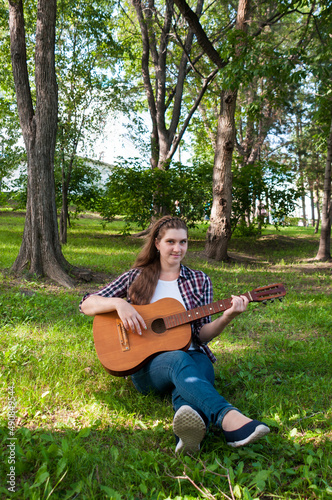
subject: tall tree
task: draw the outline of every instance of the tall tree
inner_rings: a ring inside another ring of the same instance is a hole
[[[228,242],[231,236],[231,218],[232,196],[232,176],[231,171],[233,151],[235,146],[235,117],[237,93],[238,88],[224,90],[221,92],[220,103],[220,113],[218,119],[218,124],[213,175],[213,200],[209,228],[207,232],[205,250],[208,257],[218,260],[228,260],[227,250]],[[239,0],[236,24],[236,29],[244,33],[247,31],[247,23],[249,15],[249,0]],[[241,57],[242,42],[241,37],[237,44],[236,53],[238,57]]]
[[[331,167],[332,161],[332,108],[330,112],[331,118],[331,122],[328,140],[327,143],[327,152],[325,169],[324,180],[323,202],[322,213],[322,220],[319,247],[316,257],[317,260],[325,261],[331,259],[331,234],[332,212],[331,188],[332,176],[332,171]]]
[[[231,235],[231,207],[232,201],[231,192],[232,184],[231,169],[232,157],[235,144],[235,117],[237,90],[236,86],[233,88],[225,88],[221,91],[220,100],[220,111],[218,119],[218,125],[215,152],[213,175],[213,200],[209,228],[207,233],[205,251],[209,257],[221,260],[227,260],[227,245]],[[227,60],[222,59],[211,43],[201,25],[197,16],[184,0],[175,0],[182,14],[187,20],[190,26],[194,31],[201,46],[212,61],[221,69],[228,64]],[[239,0],[236,23],[236,29],[241,32],[246,33],[249,10],[249,0]],[[240,58],[243,40],[241,36],[236,43],[235,53]]]
[[[320,236],[319,247],[316,257],[317,260],[325,261],[331,259],[331,237],[332,215],[332,172],[331,168],[332,156],[332,108],[331,104],[332,86],[332,72],[331,57],[332,53],[331,36],[331,18],[332,4],[330,0],[326,2],[321,2],[315,21],[317,44],[316,42],[314,57],[308,60],[308,66],[312,71],[317,83],[318,92],[315,96],[316,105],[318,110],[316,114],[317,122],[320,126],[326,147],[326,156],[324,178],[321,230]]]
[[[54,168],[54,155],[56,138],[58,101],[55,68],[55,48],[56,0],[38,0],[35,40],[35,79],[36,103],[34,108],[29,81],[27,61],[24,13],[22,0],[9,0],[9,23],[12,66],[16,92],[18,112],[27,155],[28,175],[26,218],[22,242],[19,253],[12,267],[14,272],[20,272],[25,269],[38,276],[45,275],[66,286],[73,286],[73,281],[68,273],[70,266],[62,254],[59,240],[55,199]]]
[[[191,28],[185,29],[180,24],[175,11],[173,0],[168,0],[163,4],[158,3],[157,0],[132,0],[140,28],[142,44],[141,65],[142,76],[152,124],[151,139],[151,156],[150,163],[152,168],[167,169],[177,149],[190,121],[210,83],[218,71],[214,69],[203,76],[197,67],[200,56],[196,54],[196,61],[192,54],[194,33]],[[201,85],[199,91],[192,101],[185,118],[181,117],[184,89],[188,82],[188,73],[196,71],[201,75]],[[200,17],[203,7],[204,0],[197,0],[195,11],[196,15]]]
[[[14,88],[13,75],[11,70],[10,49],[10,40],[8,28],[8,5],[2,0],[0,0],[0,63],[1,67],[0,90],[0,191],[5,188],[4,179],[10,179],[12,174],[24,161],[24,147],[17,142],[20,136],[20,127],[16,109],[16,101]]]
[[[237,89],[241,80],[248,81],[246,74],[254,75],[261,72],[266,67],[269,72],[269,66],[265,64],[270,58],[263,60],[260,55],[261,50],[264,45],[263,34],[273,26],[280,22],[283,17],[296,11],[297,2],[288,2],[287,6],[283,1],[273,3],[269,2],[256,3],[253,10],[250,14],[250,21],[247,17],[249,2],[239,1],[237,22],[238,34],[232,35],[233,47],[231,55],[224,64],[228,70],[228,77],[222,73],[225,78],[221,95],[221,102],[217,133],[214,174],[214,195],[210,226],[206,237],[206,253],[210,257],[222,260],[227,259],[227,248],[229,239],[231,235],[230,216],[231,212],[231,189],[232,185],[230,164],[234,147],[235,134],[234,123],[235,102],[237,95]],[[185,0],[174,0],[189,24],[194,30],[199,42],[211,60],[217,64],[221,64],[221,59],[195,15]],[[286,63],[290,62],[294,67],[294,49],[287,47],[286,52],[288,56]],[[244,33],[249,22],[251,27],[247,37],[238,35],[239,30]],[[235,78],[231,79],[229,75],[229,68],[233,71]],[[284,40],[280,39],[278,43],[284,46]],[[274,54],[271,43],[270,44],[270,54]],[[280,62],[285,63],[285,57],[281,58]],[[274,77],[276,83],[277,72]],[[259,6],[263,9],[261,13]],[[306,30],[306,26],[302,29]]]

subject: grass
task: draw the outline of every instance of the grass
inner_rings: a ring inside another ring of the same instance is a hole
[[[206,225],[192,230],[190,249],[185,264],[208,273],[213,281],[216,300],[272,282],[283,282],[287,290],[285,301],[266,305],[250,304],[248,312],[235,320],[211,346],[219,359],[215,365],[217,387],[224,396],[252,418],[259,418],[269,424],[271,432],[265,439],[241,449],[229,449],[216,429],[210,429],[198,456],[175,456],[172,428],[173,412],[169,401],[137,393],[129,379],[111,377],[104,371],[95,354],[92,336],[92,319],[78,314],[78,304],[84,292],[97,289],[111,278],[130,267],[142,242],[139,238],[118,235],[123,226],[118,221],[104,228],[97,218],[87,217],[74,221],[64,253],[72,264],[93,269],[95,282],[81,283],[73,290],[65,290],[48,281],[14,277],[8,271],[18,253],[25,217],[7,213],[0,215],[0,344],[1,423],[0,436],[2,455],[0,498],[5,499],[152,499],[158,500],[221,499],[332,499],[332,413],[331,409],[332,333],[332,264],[312,261],[318,249],[318,237],[311,228],[283,228],[278,232],[268,227],[260,238],[233,238],[228,249],[233,260],[228,264],[207,260],[203,254]]]

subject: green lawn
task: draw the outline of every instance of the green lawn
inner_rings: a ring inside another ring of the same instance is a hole
[[[0,213],[0,332],[1,418],[0,434],[2,454],[0,495],[4,499],[170,499],[332,499],[332,413],[331,409],[332,343],[332,263],[315,263],[319,238],[311,228],[283,228],[278,232],[269,226],[260,238],[233,238],[228,249],[233,261],[226,264],[204,258],[205,224],[190,231],[191,244],[185,263],[208,273],[213,282],[216,299],[229,297],[269,283],[282,282],[287,290],[285,301],[266,305],[250,304],[248,312],[236,319],[211,346],[218,358],[216,365],[217,386],[222,394],[251,418],[258,418],[269,424],[272,433],[260,441],[241,449],[229,449],[216,429],[210,429],[198,456],[175,456],[172,428],[173,413],[170,402],[138,394],[129,379],[111,377],[104,371],[95,353],[92,336],[92,319],[78,313],[78,304],[84,292],[97,289],[109,280],[130,267],[142,243],[141,239],[119,234],[123,225],[120,220],[104,227],[99,219],[91,216],[77,219],[69,231],[68,243],[62,250],[72,264],[92,269],[96,282],[78,283],[74,290],[64,289],[49,281],[13,276],[8,272],[19,250],[24,222],[24,216]]]

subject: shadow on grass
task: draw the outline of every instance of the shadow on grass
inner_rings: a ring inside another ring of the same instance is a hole
[[[126,500],[133,499],[200,498],[205,498],[196,487],[203,487],[214,492],[216,498],[222,498],[220,491],[230,495],[230,487],[249,500],[258,496],[282,498],[295,495],[301,498],[323,498],[328,495],[332,461],[331,416],[327,418],[331,400],[330,387],[330,363],[327,349],[318,350],[321,337],[310,343],[272,337],[254,347],[248,346],[243,349],[227,347],[218,354],[216,386],[225,397],[251,417],[261,419],[270,425],[271,433],[265,438],[242,449],[229,449],[219,431],[211,427],[197,457],[174,456],[175,442],[171,426],[172,412],[170,402],[151,395],[143,396],[137,392],[129,380],[110,378],[108,386],[93,391],[93,398],[108,409],[109,419],[107,424],[96,421],[92,424],[75,431],[65,424],[57,429],[45,427],[43,423],[31,430],[28,425],[15,429],[15,447],[13,453],[7,425],[0,429],[3,460],[1,498],[30,499],[86,498],[91,499],[113,498]],[[10,478],[14,478],[16,492],[8,491]]]

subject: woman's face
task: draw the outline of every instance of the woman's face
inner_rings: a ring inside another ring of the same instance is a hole
[[[160,240],[156,239],[155,244],[160,253],[160,259],[161,265],[165,264],[169,265],[173,267],[177,263],[180,267],[180,263],[184,257],[187,251],[188,244],[188,240],[187,233],[185,229],[167,229],[166,231]]]

